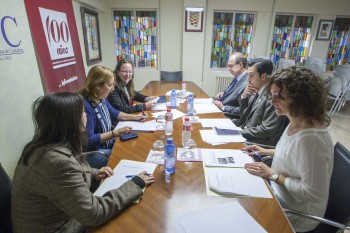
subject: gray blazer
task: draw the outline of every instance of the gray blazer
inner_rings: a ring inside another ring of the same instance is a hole
[[[266,96],[267,90],[265,89],[258,98],[257,102],[253,106],[254,97],[256,96],[252,96],[245,98],[239,100],[240,106],[240,115],[241,117],[239,121],[234,122],[244,130],[241,133],[243,137],[247,139],[250,142],[268,145],[275,146],[279,140],[285,128],[289,122],[287,116],[279,116],[276,114],[274,106],[271,103]]]
[[[66,147],[59,147],[44,154],[37,151],[30,157],[29,165],[25,166],[21,163],[17,165],[13,179],[12,196],[12,217],[14,233],[23,233],[57,232],[74,233],[84,232],[86,226],[97,226],[103,224],[118,213],[126,206],[139,198],[142,194],[142,190],[132,181],[128,181],[119,188],[108,192],[102,197],[94,196],[89,189],[91,184],[95,181],[94,177],[97,170],[90,167],[86,161],[80,162],[71,155],[71,151]]]
[[[244,90],[247,84],[247,80],[248,74],[247,72],[236,84],[227,96],[222,100],[222,104],[225,106],[223,111],[225,115],[231,118],[239,118],[240,112],[239,98]]]

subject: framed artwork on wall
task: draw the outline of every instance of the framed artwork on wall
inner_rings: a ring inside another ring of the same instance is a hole
[[[83,7],[81,7],[82,24],[83,28],[84,39],[86,56],[87,64],[90,65],[102,61],[102,58],[100,40],[99,26],[98,17],[98,12],[96,12],[90,9]]]
[[[317,31],[316,40],[330,40],[330,38],[334,22],[334,20],[320,20],[319,23],[318,29]]]
[[[185,18],[185,31],[188,32],[202,32],[203,30],[203,20],[204,8],[186,7]]]

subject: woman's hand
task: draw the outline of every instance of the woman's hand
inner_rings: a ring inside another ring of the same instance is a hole
[[[123,134],[127,134],[131,133],[132,127],[130,126],[125,126],[121,128],[119,128],[113,131],[115,136],[118,136]]]
[[[143,110],[151,110],[155,105],[155,103],[151,101],[146,102],[144,103],[146,108],[146,109]]]
[[[136,115],[132,115],[134,116],[134,121],[142,121],[142,122],[147,120],[148,114],[144,112]]]
[[[112,176],[114,174],[113,170],[109,167],[102,167],[101,169],[96,172],[95,176],[95,180],[98,181],[99,181],[105,178]]]
[[[255,154],[256,153],[260,155],[266,155],[265,149],[259,146],[255,145],[251,145],[247,146],[241,149],[243,151],[248,152],[249,156],[254,156]]]
[[[147,175],[147,173],[148,172],[145,171],[141,172],[141,173],[136,176],[138,176],[144,181],[146,186],[150,185],[150,184],[154,183],[155,179],[154,181],[154,176],[152,175]]]
[[[252,162],[254,163],[249,163],[245,164],[245,169],[250,173],[254,175],[260,176],[264,178],[269,179],[270,178],[272,174],[272,170],[265,164],[261,162]]]

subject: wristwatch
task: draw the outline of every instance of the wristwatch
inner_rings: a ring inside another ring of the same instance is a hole
[[[270,176],[270,180],[274,181],[275,182],[278,180],[279,176],[279,174],[277,173],[272,173],[271,178]]]

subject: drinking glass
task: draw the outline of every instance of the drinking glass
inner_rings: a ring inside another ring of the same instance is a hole
[[[185,141],[184,146],[185,151],[183,152],[181,156],[185,159],[194,159],[195,157],[197,146],[197,145],[194,139],[189,139]]]
[[[164,130],[165,128],[165,116],[163,115],[159,115],[156,120],[156,129],[159,130]]]
[[[162,140],[156,140],[153,144],[152,155],[154,159],[155,160],[163,160],[164,158],[164,144]]]

